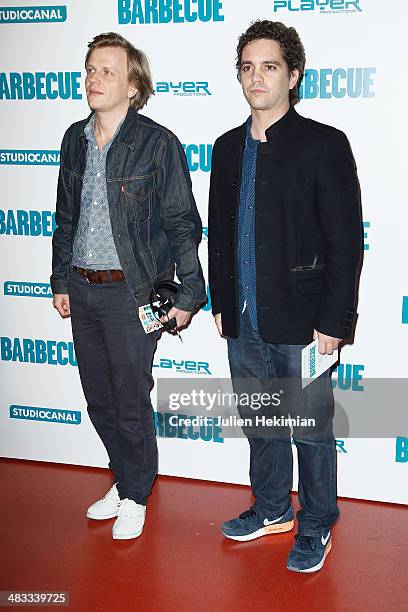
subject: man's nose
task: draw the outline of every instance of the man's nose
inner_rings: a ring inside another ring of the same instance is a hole
[[[100,76],[98,72],[96,71],[94,72],[88,76],[88,80],[90,84],[96,83],[100,83]]]
[[[263,82],[263,77],[262,66],[260,65],[255,65],[254,68],[252,75],[252,80],[254,83],[259,82]]]

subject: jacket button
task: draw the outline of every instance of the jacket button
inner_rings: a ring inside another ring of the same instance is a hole
[[[235,275],[234,274],[230,274],[230,279],[235,279]]]
[[[235,245],[234,244],[230,244],[231,249],[234,249],[235,247]]]
[[[235,214],[231,214],[230,217],[231,220],[235,220]]]
[[[237,182],[233,182],[231,186],[234,188],[238,187],[237,186]]]

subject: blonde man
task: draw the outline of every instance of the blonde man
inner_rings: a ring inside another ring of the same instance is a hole
[[[137,308],[148,303],[152,287],[159,280],[172,279],[175,265],[181,286],[175,305],[167,316],[176,320],[177,330],[189,324],[193,311],[205,301],[205,286],[197,252],[202,230],[201,223],[191,189],[191,182],[182,146],[173,133],[138,112],[154,92],[147,59],[143,53],[118,34],[108,33],[93,38],[86,56],[86,94],[91,113],[87,118],[70,126],[62,140],[56,211],[57,226],[53,240],[53,270],[51,281],[54,297],[53,304],[63,318],[70,315],[79,371],[90,418],[107,451],[115,483],[107,494],[88,508],[87,518],[99,520],[117,517],[112,531],[114,540],[137,538],[143,531],[147,500],[157,473],[157,447],[150,396],[152,359],[160,331],[145,334]]]

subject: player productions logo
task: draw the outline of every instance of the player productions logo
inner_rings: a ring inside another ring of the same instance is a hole
[[[209,364],[208,362],[191,360],[177,360],[165,358],[161,358],[158,362],[153,363],[153,368],[156,368],[164,370],[171,370],[179,373],[197,375],[212,375]]]
[[[170,93],[175,96],[183,97],[198,96],[211,96],[212,94],[209,88],[209,83],[206,81],[199,82],[191,81],[180,81],[176,82],[158,81],[155,88],[155,93]]]
[[[352,98],[350,99],[363,98],[375,98],[374,81],[374,77],[376,73],[376,67],[360,67],[346,68],[341,67],[337,68],[306,69],[299,91],[300,98],[307,99],[331,99]]]
[[[0,149],[0,165],[59,165],[60,161],[60,152],[56,150],[34,150],[12,149]]]
[[[341,391],[364,391],[363,376],[365,366],[361,364],[340,363],[333,371],[332,384],[333,389],[338,389]]]
[[[0,72],[0,100],[54,100],[58,99],[63,100],[81,100],[83,95],[80,93],[81,81],[81,72],[12,72],[8,73],[4,72]]]
[[[297,12],[303,12],[310,11],[322,14],[339,14],[362,13],[361,0],[274,0],[273,5],[275,13],[280,11]]]
[[[47,283],[19,282],[14,281],[4,281],[4,296],[36,297],[47,298],[52,298],[53,296],[51,285]]]
[[[0,24],[33,23],[50,23],[65,22],[67,19],[67,9],[65,5],[59,5],[55,6],[26,6],[0,7]]]
[[[396,437],[395,460],[398,463],[408,463],[408,437]]]
[[[59,423],[75,425],[79,425],[81,422],[81,412],[78,411],[64,410],[52,408],[44,408],[16,405],[10,405],[10,419],[19,419],[30,420],[54,423]]]
[[[220,22],[224,21],[224,15],[222,14],[223,4],[222,0],[117,0],[118,14],[118,24],[159,24],[176,23],[180,24],[198,22]]]
[[[153,413],[154,415],[157,437],[191,440],[200,440],[205,442],[224,443],[224,439],[222,436],[222,427],[217,424],[218,419],[209,417],[197,417],[171,413],[162,412]]]
[[[12,338],[0,336],[0,360],[6,362],[16,362],[45,365],[73,366],[76,367],[77,365],[73,342],[25,338]]]
[[[208,172],[211,170],[212,150],[213,148],[211,144],[184,144],[182,145],[186,155],[188,165],[190,172],[202,171],[203,172]]]
[[[41,237],[51,237],[56,227],[55,212],[49,211],[23,210],[19,209],[15,210],[4,210],[0,209],[0,235]]]

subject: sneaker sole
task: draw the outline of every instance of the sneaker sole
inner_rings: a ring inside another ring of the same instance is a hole
[[[305,569],[299,569],[291,566],[287,566],[288,570],[300,573],[313,573],[319,571],[324,565],[327,556],[331,550],[332,546],[331,540],[330,542],[325,549],[325,552],[323,558],[320,563],[315,566],[311,568]]]
[[[131,534],[112,534],[112,538],[118,540],[124,540],[133,539],[138,537],[142,534],[143,530],[143,527],[139,532],[135,532]]]
[[[231,539],[238,541],[248,541],[256,539],[263,536],[279,533],[287,532],[293,529],[294,525],[294,518],[290,521],[285,523],[276,524],[267,526],[260,529],[250,534],[245,535],[241,536],[235,536],[226,534],[222,532],[225,537]]]
[[[92,515],[91,513],[87,512],[86,517],[93,520],[103,520],[117,517],[118,515],[118,511],[114,512],[116,513],[113,513],[101,516],[99,515]]]

